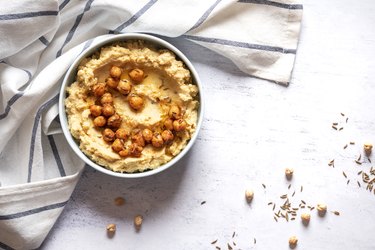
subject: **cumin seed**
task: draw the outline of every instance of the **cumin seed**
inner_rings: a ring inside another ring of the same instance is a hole
[[[254,244],[256,244],[256,238],[254,238]]]
[[[347,178],[347,176],[345,172],[343,171],[342,173],[345,178]]]
[[[356,142],[352,141],[351,140],[350,145],[354,145],[355,143]]]
[[[338,122],[333,122],[332,125],[334,125],[334,126],[338,125]]]
[[[334,214],[338,216],[340,215],[340,212],[336,211],[333,211]]]
[[[333,129],[337,130],[337,127],[336,126],[332,126]]]
[[[211,244],[216,244],[218,240],[217,238],[216,240],[212,241]]]
[[[232,235],[232,238],[234,238],[235,234],[235,230]]]
[[[301,186],[300,192],[304,191],[303,190],[303,186]]]
[[[343,113],[339,113],[342,115],[340,116],[345,116],[345,114]]]
[[[346,149],[348,145],[346,145],[348,144],[344,145],[343,149]]]
[[[359,181],[357,181],[358,186],[361,187],[361,185]]]
[[[266,188],[266,185],[264,184],[262,184],[263,188]]]
[[[291,185],[290,183],[288,186],[288,189],[290,189]]]
[[[359,161],[357,160],[355,161],[358,165],[362,165],[363,164]]]

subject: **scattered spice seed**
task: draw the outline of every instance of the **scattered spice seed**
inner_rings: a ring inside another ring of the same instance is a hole
[[[361,185],[359,181],[357,181],[358,186],[361,187]]]
[[[340,126],[339,131],[343,130],[343,127],[341,127]]]
[[[291,217],[291,220],[295,220],[294,216],[292,219]]]
[[[345,116],[345,114],[343,113],[339,113],[342,115],[340,116]]]
[[[216,247],[217,250],[221,250],[221,248],[217,246]]]
[[[342,172],[344,177],[347,178],[347,176],[345,172],[344,171]]]
[[[277,217],[274,216],[274,220],[277,222],[278,222]]]
[[[254,238],[254,244],[256,244],[256,238]]]
[[[362,171],[360,171],[356,174],[358,175],[362,174]]]
[[[207,202],[205,201],[203,201],[202,200],[201,205],[203,205]]]
[[[303,190],[303,186],[301,186],[300,192],[304,191]]]
[[[334,122],[331,124],[335,126],[339,124],[337,122]]]
[[[273,207],[273,212],[275,210],[276,204],[274,204]]]
[[[361,159],[361,154],[360,154],[357,160],[358,161],[362,160]]]
[[[361,162],[357,160],[354,162],[358,164],[358,165],[362,165],[362,162]]]
[[[232,235],[232,238],[234,238],[235,234],[235,230]]]
[[[346,123],[347,123],[349,118],[346,118]]]
[[[233,240],[232,244],[235,246],[236,246],[236,244]]]
[[[228,250],[232,250],[233,249],[232,246],[228,243],[227,242]]]
[[[212,241],[211,244],[216,244],[218,240],[217,238],[216,240]]]
[[[292,195],[292,198],[295,194],[295,190]]]
[[[334,214],[338,216],[340,215],[340,212],[336,211],[333,211]]]
[[[328,166],[333,166],[334,168],[334,159],[332,160],[328,163]]]
[[[332,126],[333,129],[337,130],[337,127],[336,126]]]
[[[262,184],[263,188],[266,188],[266,185],[264,184]]]
[[[349,184],[350,180],[348,180],[347,182],[347,186]]]
[[[268,205],[272,205],[273,203],[274,202],[269,202]]]
[[[300,201],[304,204],[305,204],[307,203],[303,200]]]
[[[347,144],[342,148],[345,149],[346,149],[348,145]]]
[[[356,142],[352,141],[351,140],[350,145],[354,145],[355,143]]]
[[[369,163],[371,163],[371,159],[369,157],[368,159]]]
[[[290,189],[291,185],[290,183],[288,186],[288,189]]]

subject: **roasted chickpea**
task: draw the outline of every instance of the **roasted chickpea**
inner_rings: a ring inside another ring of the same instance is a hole
[[[128,132],[124,129],[120,128],[116,131],[116,138],[126,140],[128,136]]]
[[[134,81],[138,83],[142,82],[144,79],[145,78],[143,70],[137,68],[132,70],[129,73],[129,77]]]
[[[113,128],[119,128],[121,124],[122,120],[122,118],[117,114],[115,114],[113,115],[108,118],[107,125]]]
[[[185,130],[187,126],[187,124],[183,119],[179,119],[174,121],[173,122],[173,127],[175,131],[179,132]]]
[[[119,81],[112,77],[109,77],[105,80],[107,85],[108,86],[112,88],[117,88]]]
[[[142,134],[143,137],[146,142],[149,143],[151,142],[153,136],[153,132],[150,129],[146,128],[147,129],[143,129]]]
[[[180,119],[181,117],[181,113],[180,108],[176,105],[172,105],[170,108],[169,112],[169,116],[174,119]]]
[[[166,120],[165,119],[164,125],[165,129],[173,131],[172,130],[174,129],[173,124],[173,120],[169,118]]]
[[[125,148],[125,149],[122,150],[117,153],[122,157],[128,157],[130,154],[129,150]]]
[[[124,95],[128,95],[130,92],[132,88],[132,86],[129,80],[125,79],[121,79],[118,84],[117,89],[120,93]]]
[[[90,112],[92,116],[96,117],[101,115],[102,111],[102,107],[98,105],[91,105],[90,108]]]
[[[174,137],[173,133],[169,130],[164,130],[161,135],[163,140],[166,144],[170,144],[173,141]]]
[[[103,140],[107,142],[112,142],[115,138],[115,134],[111,129],[107,128],[105,129],[104,129],[102,133],[103,137]]]
[[[112,104],[113,102],[113,98],[111,93],[107,93],[103,94],[100,100],[100,101],[102,105],[107,104]]]
[[[107,90],[106,85],[105,83],[98,83],[93,86],[93,92],[96,97],[100,97],[104,95],[105,94]]]
[[[116,66],[112,66],[110,70],[110,76],[114,78],[120,78],[122,73],[122,69],[120,67]]]
[[[102,127],[105,126],[106,122],[106,118],[103,116],[99,116],[97,117],[93,120],[94,126],[98,127]]]
[[[104,104],[102,110],[103,115],[107,117],[112,116],[115,112],[115,111],[114,107],[110,104]]]
[[[143,149],[144,148],[140,146],[135,143],[134,143],[130,145],[129,150],[131,156],[136,157],[140,157],[142,153]]]
[[[143,98],[135,94],[130,96],[128,102],[129,100],[129,103],[130,107],[134,109],[135,110],[139,110],[143,107],[144,103],[144,102]]]
[[[152,139],[152,145],[157,148],[159,148],[163,146],[164,142],[162,136],[161,137],[160,133],[155,132]]]
[[[115,140],[112,144],[112,148],[115,152],[119,152],[123,150],[124,150],[124,146],[122,141],[119,139],[115,139]]]
[[[145,141],[144,139],[141,131],[138,132],[132,135],[131,139],[133,143],[134,143],[142,147],[146,146],[145,145]]]

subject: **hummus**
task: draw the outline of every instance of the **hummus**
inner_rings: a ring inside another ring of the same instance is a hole
[[[103,47],[95,54],[83,60],[79,65],[75,82],[66,88],[67,94],[65,104],[69,129],[72,135],[77,141],[82,152],[99,165],[116,172],[132,173],[155,169],[173,159],[188,143],[196,129],[199,102],[197,98],[198,88],[193,82],[190,72],[182,61],[178,60],[171,51],[164,49],[157,49],[153,45],[141,40],[132,40],[126,42],[118,43]],[[139,74],[134,77],[133,73]]]

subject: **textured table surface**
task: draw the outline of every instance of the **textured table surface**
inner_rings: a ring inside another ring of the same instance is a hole
[[[164,172],[151,177],[127,180],[106,176],[89,168],[86,169],[70,201],[44,243],[41,249],[213,249],[217,246],[228,250],[228,243],[234,249],[289,249],[288,238],[295,234],[299,240],[297,249],[375,249],[373,237],[375,226],[375,194],[368,191],[358,171],[368,172],[375,163],[375,151],[370,157],[372,165],[363,153],[363,143],[369,141],[375,144],[375,28],[375,2],[371,0],[341,0],[329,1],[305,0],[302,30],[291,86],[286,87],[244,75],[228,60],[191,42],[178,39],[168,39],[191,59],[203,81],[206,101],[205,119],[198,140],[187,156],[179,164]],[[274,216],[286,200],[279,197],[288,194],[292,208],[302,206],[302,199],[306,204],[305,209],[299,208],[296,219],[287,221],[281,215],[276,223]],[[309,226],[302,225],[300,215],[309,206],[315,206],[319,201],[328,205],[328,211],[325,217],[318,217],[316,209],[311,211],[311,220]],[[135,232],[133,225],[133,217],[138,214],[143,215],[144,221],[140,232]],[[108,239],[105,228],[108,223],[117,223],[116,235]],[[254,200],[250,205],[245,202],[244,192],[248,187],[254,190]],[[285,180],[284,170],[288,167],[295,168],[292,181]],[[115,206],[113,200],[119,196],[127,200],[125,206]],[[337,131],[331,127],[333,122],[338,122]],[[334,159],[334,167],[327,164]],[[355,163],[361,154],[360,164]],[[341,215],[336,215],[331,211],[338,211]]]

